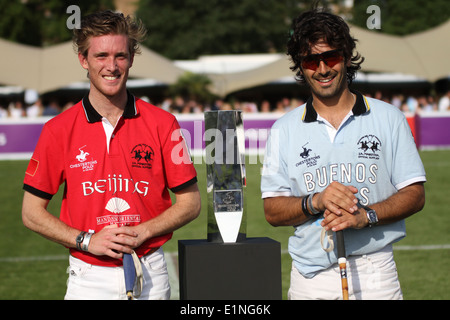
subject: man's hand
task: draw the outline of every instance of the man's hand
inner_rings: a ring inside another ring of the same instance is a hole
[[[365,212],[363,209],[358,210],[357,204],[358,200],[355,195],[359,191],[353,186],[346,186],[334,181],[324,190],[313,198],[313,206],[321,211],[324,211],[324,219],[320,224],[327,230],[337,231],[349,228],[354,228],[359,229],[365,227],[368,222]]]
[[[119,227],[116,225],[112,225],[104,228],[100,231],[92,236],[88,249],[89,252],[95,255],[106,255],[112,258],[119,259],[123,257],[123,253],[127,253],[131,254],[133,250],[131,250],[139,245],[137,238],[137,233],[133,231],[132,227]]]
[[[349,228],[360,229],[366,227],[368,224],[368,219],[365,210],[362,208],[352,213],[341,209],[341,214],[337,214],[333,213],[328,210],[324,211],[324,218],[321,224],[326,230],[338,231],[343,230]]]
[[[406,186],[382,202],[375,203],[371,203],[370,207],[376,211],[378,216],[379,224],[389,224],[406,218],[422,209],[425,203],[425,190],[422,182]],[[333,205],[327,207],[324,213],[324,219],[320,224],[327,230],[337,231],[349,228],[361,229],[368,225],[367,211],[363,208],[357,209],[356,204],[353,210],[348,210],[341,206],[339,203],[348,203],[348,200],[334,204],[341,207],[336,210],[330,210]],[[357,190],[353,187],[345,187],[356,194]],[[331,185],[322,192],[323,194]]]
[[[355,195],[358,191],[356,187],[350,186],[346,186],[340,183],[333,181],[327,188],[313,197],[313,206],[320,211],[324,211],[328,210],[330,213],[334,213],[336,215],[341,215],[345,211],[352,213],[358,210],[357,206],[358,200]]]

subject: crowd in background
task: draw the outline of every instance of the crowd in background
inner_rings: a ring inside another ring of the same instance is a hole
[[[182,98],[178,97],[174,99],[168,98],[161,103],[156,104],[160,107],[175,114],[182,113],[201,113],[210,110],[241,110],[247,113],[265,113],[272,112],[285,113],[303,104],[306,100],[297,98],[289,98],[285,97],[280,99],[273,103],[268,100],[263,100],[259,103],[251,101],[241,101],[235,100],[230,102],[219,99],[210,105],[203,105],[193,100],[185,101]],[[450,111],[450,90],[445,95],[438,97],[431,95],[410,96],[405,96],[401,94],[397,94],[390,97],[384,96],[381,92],[377,92],[372,96],[377,99],[382,100],[393,105],[403,112],[408,113],[414,113],[440,111]],[[365,93],[366,96],[370,97],[373,95]]]
[[[45,105],[40,97],[33,103],[28,104],[23,101],[19,99],[13,100],[6,104],[0,103],[0,119],[5,118],[19,119],[22,118],[34,118],[44,116],[50,117],[55,116],[67,109],[71,107],[74,103],[70,102],[62,106],[56,99],[53,99],[46,104]]]
[[[171,98],[167,98],[160,102],[154,102],[146,97],[141,98],[162,108],[174,114],[193,114],[211,110],[241,110],[246,113],[271,113],[269,112],[283,113],[287,112],[303,104],[306,101],[302,99],[284,97],[275,101],[263,100],[259,102],[249,101],[239,101],[235,99],[230,101],[219,99],[209,104],[202,104],[193,100],[186,100],[180,97]],[[396,94],[390,97],[384,96],[381,92],[377,92],[373,95],[365,93],[366,96],[370,96],[388,102],[406,113],[413,113],[450,111],[450,90],[445,94],[438,97],[431,95],[419,95],[419,96]],[[15,119],[24,118],[33,118],[43,116],[54,116],[71,107],[74,103],[70,102],[61,105],[57,100],[53,99],[44,105],[41,98],[37,98],[35,102],[29,103],[24,102],[24,99],[17,99],[12,101],[0,102],[0,118],[11,118]]]

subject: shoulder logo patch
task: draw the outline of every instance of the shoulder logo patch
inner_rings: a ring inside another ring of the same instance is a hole
[[[35,160],[36,159],[31,158],[27,168],[26,170],[26,174],[31,175],[29,176],[34,176],[36,173],[39,165],[39,161]]]

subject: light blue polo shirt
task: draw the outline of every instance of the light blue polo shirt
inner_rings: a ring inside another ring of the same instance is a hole
[[[411,130],[404,115],[395,107],[382,101],[366,97],[355,91],[351,91],[356,95],[356,100],[353,108],[337,130],[317,114],[312,105],[312,97],[305,104],[284,115],[274,123],[267,142],[261,184],[262,198],[282,196],[292,196],[299,197],[322,191],[334,180],[346,185],[355,186],[359,191],[356,195],[362,205],[370,205],[384,200],[401,189],[413,183],[426,181],[425,171],[417,150]],[[336,249],[328,254],[322,249],[320,241],[322,216],[295,227],[294,235],[289,240],[289,251],[296,267],[305,277],[311,278],[319,271],[327,268],[337,262]],[[404,220],[387,225],[380,225],[370,228],[344,230],[346,250],[347,255],[360,255],[375,252],[406,236]]]

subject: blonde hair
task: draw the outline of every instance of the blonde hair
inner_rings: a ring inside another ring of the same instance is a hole
[[[124,35],[128,36],[129,42],[129,51],[131,55],[137,54],[141,53],[139,44],[143,41],[147,33],[147,31],[140,20],[137,20],[129,16],[125,17],[122,13],[117,13],[110,11],[102,11],[85,16],[81,21],[81,28],[77,29],[74,29],[73,42],[75,51],[82,54],[83,56],[87,56],[89,47],[89,41],[91,37],[106,35],[110,34],[119,35]]]

